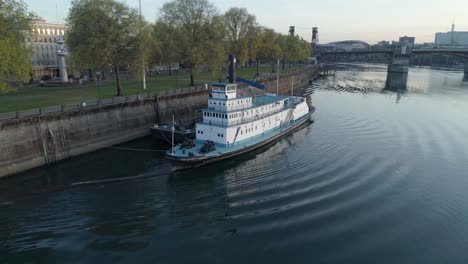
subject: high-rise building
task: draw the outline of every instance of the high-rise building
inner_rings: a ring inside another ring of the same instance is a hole
[[[450,31],[452,32],[448,32],[442,33],[444,32],[439,32],[435,34],[435,45],[454,46],[468,46],[468,32],[456,31]]]
[[[49,76],[52,78],[58,77],[60,73],[59,70],[60,67],[59,62],[59,58],[57,54],[61,46],[56,42],[60,39],[65,39],[69,28],[65,24],[53,23],[49,23],[45,20],[41,18],[37,18],[32,21],[30,26],[31,30],[28,39],[32,47],[34,54],[32,58],[32,63],[34,67],[34,74],[35,78],[39,79],[43,76]]]

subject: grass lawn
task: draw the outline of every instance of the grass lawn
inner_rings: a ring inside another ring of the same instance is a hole
[[[49,106],[77,103],[85,101],[97,100],[99,97],[99,88],[96,81],[94,84],[82,86],[52,87],[24,87],[6,94],[0,94],[0,113],[12,112]],[[190,77],[188,73],[179,74],[163,75],[147,78],[147,89],[143,91],[143,85],[141,80],[122,80],[122,91],[123,95],[129,95],[181,88],[190,87]],[[227,71],[215,74],[208,72],[202,72],[195,76],[196,85],[200,86],[211,81],[215,81],[224,80],[227,75]],[[100,86],[101,98],[110,98],[116,95],[116,81],[102,81]],[[249,68],[242,68],[237,71],[238,77],[249,79],[254,77],[256,73],[256,66]],[[271,72],[272,66],[262,66],[260,69],[260,74]],[[301,66],[289,68],[286,64],[285,72],[292,71],[303,67]]]

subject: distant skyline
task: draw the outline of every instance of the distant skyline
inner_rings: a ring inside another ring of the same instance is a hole
[[[351,1],[333,0],[321,1],[299,0],[254,0],[210,0],[222,13],[232,7],[242,7],[247,8],[248,12],[255,15],[259,24],[284,34],[288,32],[289,26],[296,26],[296,33],[308,41],[311,39],[311,27],[318,27],[320,43],[325,43],[342,40],[362,40],[372,44],[382,40],[393,41],[404,35],[416,37],[416,43],[434,42],[435,33],[449,31],[454,20],[457,31],[468,31],[468,17],[466,13],[468,6],[468,0],[449,0],[441,2],[440,0],[394,0],[390,1],[374,0],[355,0]],[[24,0],[30,10],[50,22],[63,22],[67,16],[72,0]],[[150,22],[155,22],[158,16],[159,9],[170,0],[141,0],[143,16]],[[134,8],[138,8],[139,0],[126,0],[125,3]]]

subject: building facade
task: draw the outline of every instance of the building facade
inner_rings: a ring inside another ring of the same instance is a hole
[[[384,41],[379,41],[377,45],[379,47],[389,47],[391,45],[390,41],[388,41],[382,40]]]
[[[440,32],[435,34],[435,45],[454,46],[468,46],[468,32],[456,31],[452,31],[454,32],[444,32],[446,33]]]
[[[355,50],[366,49],[370,47],[371,46],[367,43],[362,41],[356,40],[348,40],[344,41],[340,41],[332,42],[324,45],[320,45],[321,50],[330,49],[330,50],[341,51],[350,51]]]
[[[65,24],[53,23],[49,23],[45,20],[41,18],[33,20],[30,25],[31,29],[29,41],[33,50],[32,62],[34,69],[34,75],[35,79],[48,78],[48,77],[53,78],[59,77],[60,73],[60,66],[59,57],[57,53],[61,47],[57,42],[60,39],[65,40],[68,28]]]

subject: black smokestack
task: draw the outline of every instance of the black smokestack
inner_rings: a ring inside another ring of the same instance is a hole
[[[229,82],[231,83],[235,83],[236,81],[236,60],[234,56],[232,55],[230,55],[229,58]]]

